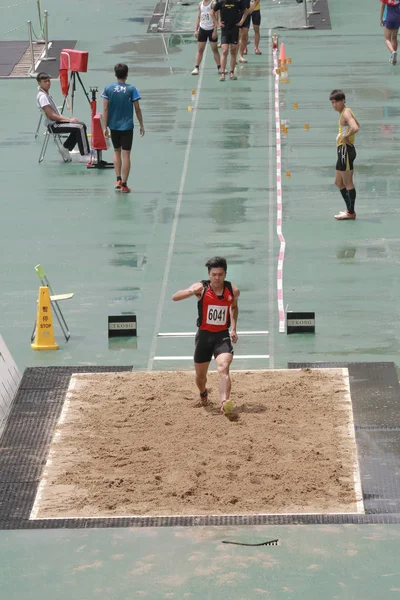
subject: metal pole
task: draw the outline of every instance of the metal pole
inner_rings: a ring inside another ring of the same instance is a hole
[[[44,55],[41,60],[44,61],[55,61],[57,57],[49,57],[48,54],[48,48],[49,44],[48,35],[48,12],[46,9],[44,12],[44,21],[45,45],[45,51]]]
[[[320,14],[320,12],[318,11],[314,11],[314,6],[318,0],[311,0],[311,11],[308,12],[308,15],[313,15]]]
[[[31,54],[31,69],[30,73],[33,74],[35,73],[35,63],[33,46],[32,31],[32,25],[31,21],[27,21],[28,27],[29,43]]]
[[[42,27],[43,29],[42,20],[41,9],[40,0],[37,0],[37,4],[39,20],[40,30],[42,34]]]
[[[163,15],[161,25],[161,30],[163,30],[165,26],[166,16],[166,15],[168,8],[169,4],[169,0],[165,0],[165,6]]]
[[[43,59],[43,60],[47,60],[48,56],[48,12],[46,9],[44,12],[44,19],[45,29],[44,33],[45,41],[45,53]]]
[[[308,17],[307,4],[307,0],[304,0],[304,4],[305,20],[305,27],[308,27]],[[45,12],[46,14],[46,11]]]

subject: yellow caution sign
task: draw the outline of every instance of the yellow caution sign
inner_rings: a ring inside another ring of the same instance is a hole
[[[54,332],[52,318],[51,305],[49,289],[47,286],[41,286],[39,289],[38,305],[35,336],[34,341],[31,345],[32,349],[37,350],[55,350],[59,348],[54,339]]]

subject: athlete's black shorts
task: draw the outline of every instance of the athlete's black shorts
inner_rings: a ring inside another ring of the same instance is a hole
[[[344,172],[348,171],[353,170],[353,164],[356,157],[356,151],[354,146],[350,145],[339,145],[337,148],[337,157],[336,170]]]
[[[251,15],[248,15],[245,20],[243,24],[239,27],[244,29],[247,28],[247,30],[250,26],[250,23]]]
[[[195,340],[194,363],[201,363],[210,362],[214,354],[215,359],[219,355],[225,353],[234,353],[229,331],[225,330],[221,332],[211,332],[199,329],[196,333]]]
[[[198,31],[198,42],[207,42],[208,40],[211,42],[217,42],[218,40],[218,34],[214,39],[213,34],[213,30],[205,30],[200,27]]]
[[[240,27],[236,26],[234,28],[230,29],[224,29],[226,28],[221,29],[221,45],[228,44],[238,44],[239,34],[239,28]]]
[[[111,138],[114,149],[122,148],[122,150],[130,151],[132,147],[133,139],[133,129],[128,130],[111,130]]]
[[[251,13],[250,16],[252,20],[253,25],[258,25],[258,27],[261,23],[261,12],[262,11],[258,10]]]

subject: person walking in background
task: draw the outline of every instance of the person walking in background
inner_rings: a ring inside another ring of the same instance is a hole
[[[384,28],[384,36],[387,48],[391,54],[389,61],[392,65],[397,65],[398,36],[398,32],[400,25],[400,0],[381,0],[380,23]]]
[[[142,138],[145,133],[142,114],[139,102],[141,97],[137,89],[132,85],[126,83],[128,75],[128,68],[126,64],[118,63],[114,69],[117,82],[106,86],[102,94],[104,101],[104,108],[103,112],[104,124],[104,135],[109,137],[108,129],[110,130],[112,143],[114,148],[114,166],[116,174],[116,182],[114,188],[123,193],[127,193],[131,191],[127,184],[131,166],[131,161],[130,157],[133,141],[134,124],[133,113],[134,108],[140,127],[140,134]]]

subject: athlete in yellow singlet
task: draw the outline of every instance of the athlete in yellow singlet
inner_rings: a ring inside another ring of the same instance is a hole
[[[358,131],[360,126],[351,109],[345,106],[345,93],[341,90],[333,90],[329,97],[334,110],[339,113],[338,131],[337,140],[337,159],[335,177],[335,184],[338,188],[346,204],[346,210],[338,213],[335,217],[338,220],[354,220],[356,217],[355,208],[356,192],[353,181],[353,164],[356,157],[355,142],[355,136]]]
[[[251,20],[253,24],[254,34],[254,51],[256,55],[262,55],[261,51],[259,50],[260,36],[261,13],[260,8],[260,4],[261,0],[250,0],[250,11],[248,17],[248,27]],[[243,58],[243,55],[247,55],[247,39],[246,44],[242,44],[243,47],[240,55],[243,59],[239,62],[247,62]]]

